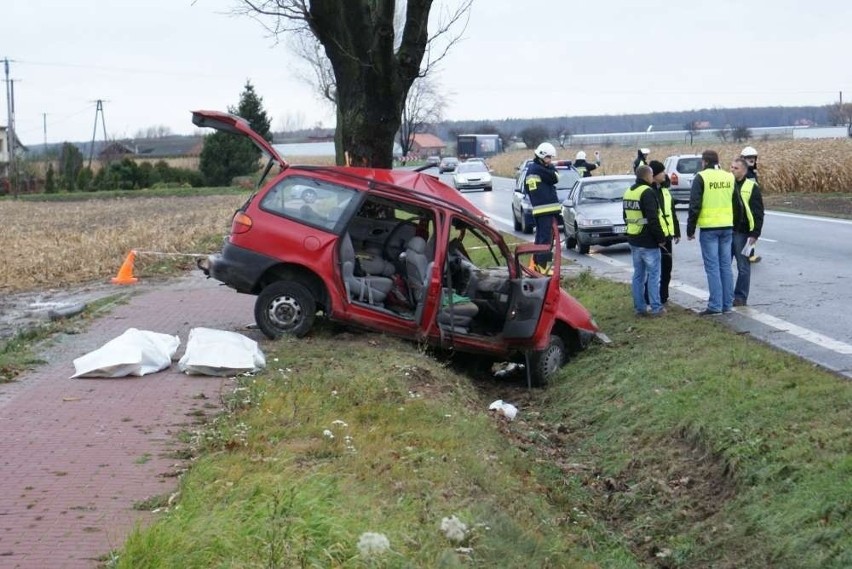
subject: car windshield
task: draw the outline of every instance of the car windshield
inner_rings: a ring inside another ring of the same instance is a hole
[[[467,162],[459,164],[456,171],[459,173],[465,173],[486,172],[488,171],[484,163],[480,162]]]
[[[584,183],[580,189],[580,194],[579,203],[621,201],[625,192],[630,186],[630,180],[622,181],[614,180],[612,181],[590,182]]]
[[[695,157],[693,158],[684,158],[678,160],[676,169],[678,173],[687,174],[694,174],[700,171],[702,166],[702,161],[700,157]]]

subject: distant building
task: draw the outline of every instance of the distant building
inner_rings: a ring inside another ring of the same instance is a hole
[[[9,176],[10,162],[8,131],[7,127],[3,126],[0,126],[0,178],[5,178]],[[15,139],[15,150],[16,156],[21,157],[28,151],[27,147],[23,146],[16,134]]]
[[[442,156],[446,145],[440,138],[433,134],[425,133],[414,134],[411,149],[412,154],[422,157],[433,155]]]

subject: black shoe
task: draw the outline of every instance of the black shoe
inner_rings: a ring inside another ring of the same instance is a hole
[[[745,306],[747,305],[747,301],[743,299],[737,298],[736,297],[733,301],[733,306],[736,307],[741,306]]]
[[[699,316],[715,316],[720,315],[723,313],[720,311],[714,311],[707,309],[706,309],[699,312],[698,313]]]

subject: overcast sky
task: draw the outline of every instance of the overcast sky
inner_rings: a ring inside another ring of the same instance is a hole
[[[435,76],[447,96],[446,120],[633,113],[714,107],[820,105],[836,102],[840,90],[852,102],[852,2],[837,0],[769,0],[697,2],[668,0],[573,2],[562,0],[475,0],[463,38],[442,62]],[[0,7],[0,58],[8,57],[15,90],[17,131],[25,145],[42,144],[45,113],[48,142],[91,140],[95,124],[96,99],[102,99],[108,138],[132,137],[137,131],[163,124],[177,134],[194,133],[189,110],[235,107],[246,80],[251,80],[272,120],[273,131],[289,126],[334,126],[334,113],[299,76],[305,72],[285,45],[276,45],[258,22],[229,14],[236,0],[11,0]],[[0,124],[6,125],[6,94],[1,90]],[[450,5],[457,0],[435,0],[438,7]],[[103,128],[99,119],[96,138],[103,139]]]

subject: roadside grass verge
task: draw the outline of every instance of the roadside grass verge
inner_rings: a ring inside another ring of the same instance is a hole
[[[224,403],[226,411],[192,437],[196,460],[181,482],[180,497],[153,526],[135,531],[117,557],[116,567],[464,567],[768,567],[838,568],[852,566],[852,428],[850,383],[687,311],[674,309],[664,319],[635,319],[627,287],[583,274],[566,285],[590,310],[614,342],[609,346],[594,345],[569,364],[548,390],[527,392],[519,382],[474,379],[458,374],[416,346],[375,335],[346,333],[324,325],[308,338],[264,343],[269,368],[256,376],[239,378],[233,394]],[[364,557],[356,546],[365,531],[386,535],[390,550]],[[518,420],[510,423],[485,411],[496,395],[521,407]],[[451,541],[441,530],[441,521],[454,515],[467,527],[460,541]]]
[[[549,504],[532,473],[528,457],[503,439],[471,383],[413,345],[379,336],[336,332],[327,326],[308,338],[265,345],[269,369],[256,377],[239,378],[234,394],[225,404],[227,411],[193,439],[200,455],[182,481],[180,501],[154,526],[134,533],[118,556],[117,567],[465,567],[583,567],[584,548],[577,546],[576,537],[559,529],[560,511]],[[363,557],[357,545],[366,531],[386,536],[389,550]],[[600,544],[601,549],[613,548],[612,557],[630,558],[616,543]],[[456,526],[457,536],[447,537],[448,526]]]

